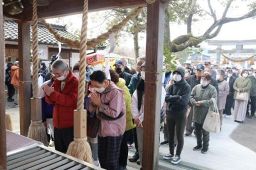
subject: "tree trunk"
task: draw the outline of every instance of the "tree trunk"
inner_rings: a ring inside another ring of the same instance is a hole
[[[168,11],[168,9],[166,9],[165,12],[165,22],[164,29],[165,27],[164,38],[164,47],[170,48],[170,21],[169,23],[170,19],[170,15]]]
[[[138,35],[140,33],[136,32],[133,34],[134,44],[134,49],[136,60],[137,63],[137,59],[139,58],[139,48]]]

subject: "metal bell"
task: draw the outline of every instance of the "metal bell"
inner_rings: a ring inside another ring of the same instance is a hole
[[[21,2],[21,0],[5,0],[4,3],[4,8],[6,12],[7,10],[7,13],[11,15],[15,15],[19,14],[23,12],[24,7]]]

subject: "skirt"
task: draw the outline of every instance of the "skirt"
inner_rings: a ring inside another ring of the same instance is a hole
[[[235,121],[239,121],[243,122],[245,119],[247,108],[248,101],[235,100],[234,113],[234,119]]]

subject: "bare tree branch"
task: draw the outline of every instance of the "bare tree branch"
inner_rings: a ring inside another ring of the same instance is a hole
[[[242,20],[256,16],[256,9],[254,9],[249,12],[239,17],[233,18],[229,17],[225,17],[218,20],[209,27],[205,33],[201,36],[195,37],[190,34],[184,35],[182,35],[178,37],[171,42],[171,46],[172,52],[176,52],[181,51],[187,48],[188,47],[196,46],[205,40],[210,39],[211,39],[217,36],[221,30],[224,24],[225,24]],[[226,9],[225,11],[227,11]]]
[[[208,0],[208,6],[210,11],[210,15],[213,17],[214,21],[215,23],[217,19],[217,18],[216,14],[212,7],[211,0]]]
[[[229,9],[230,9],[230,7],[234,0],[229,0],[227,3],[226,7],[223,13],[222,18],[225,18]]]
[[[190,0],[188,4],[189,11],[188,14],[189,14],[187,20],[187,34],[192,34],[192,26],[193,18],[195,11],[197,0]]]

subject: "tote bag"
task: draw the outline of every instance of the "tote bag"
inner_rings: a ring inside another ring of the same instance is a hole
[[[235,99],[237,100],[248,101],[249,99],[249,93],[245,92],[237,92]]]
[[[209,108],[209,110],[206,117],[203,125],[203,129],[209,132],[213,132],[216,133],[220,132],[220,115],[218,111],[217,104],[217,103],[215,99],[212,99],[213,104]]]

